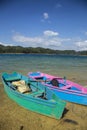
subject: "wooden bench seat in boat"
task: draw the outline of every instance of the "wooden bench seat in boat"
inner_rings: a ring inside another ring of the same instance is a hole
[[[34,92],[33,92],[29,95],[36,97],[41,96],[44,92],[44,90],[39,90]]]

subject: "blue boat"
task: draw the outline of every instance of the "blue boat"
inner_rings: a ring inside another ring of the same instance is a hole
[[[64,100],[75,103],[85,105],[87,105],[87,88],[83,87],[83,86],[68,80],[64,77],[64,78],[53,76],[45,73],[39,72],[29,72],[28,75],[28,77],[30,77],[35,80],[39,82],[40,82],[46,86],[50,89],[53,90],[53,91],[57,96],[63,100]]]
[[[45,115],[56,119],[60,119],[61,118],[64,111],[65,110],[66,102],[58,98],[53,92],[43,85],[43,84],[32,81],[31,83],[31,79],[27,77],[16,72],[15,72],[11,74],[5,73],[2,74],[2,79],[4,86],[5,91],[9,97],[20,105],[26,108],[27,109],[37,113]]]

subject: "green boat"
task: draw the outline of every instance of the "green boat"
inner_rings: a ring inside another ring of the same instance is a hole
[[[4,86],[5,91],[9,97],[20,105],[27,109],[37,113],[45,115],[56,119],[60,119],[61,118],[65,108],[66,104],[66,103],[67,102],[63,101],[56,96],[53,92],[43,85],[41,83],[33,81],[29,78],[16,72],[11,73],[13,74],[3,73],[2,75],[2,79]]]

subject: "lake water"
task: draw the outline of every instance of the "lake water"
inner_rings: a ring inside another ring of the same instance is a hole
[[[0,54],[0,74],[2,74],[4,72],[12,73],[14,71],[20,72],[21,73],[27,75],[28,72],[34,71],[40,71],[46,73],[47,73],[58,76],[62,77],[66,76],[68,80],[69,79],[73,81],[78,82],[81,84],[86,85],[87,83],[87,56],[76,56],[60,55],[54,55],[32,54]]]

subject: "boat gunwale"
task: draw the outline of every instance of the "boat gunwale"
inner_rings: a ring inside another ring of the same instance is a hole
[[[51,90],[55,90],[68,93],[73,94],[77,95],[76,94],[79,96],[79,95],[84,96],[86,96],[87,98],[87,93],[82,93],[81,91],[73,90],[68,89],[70,90],[61,88],[55,86],[49,85],[45,83],[42,83],[45,85],[51,89]]]

